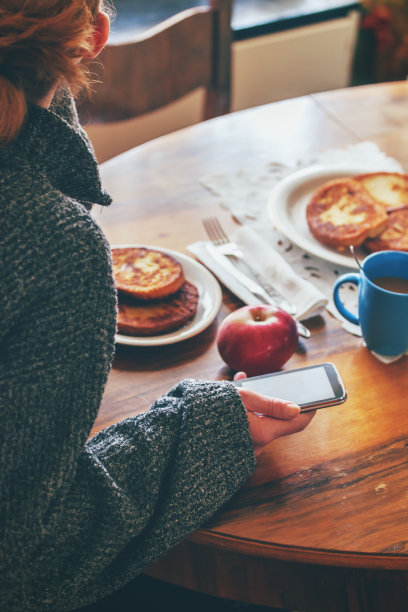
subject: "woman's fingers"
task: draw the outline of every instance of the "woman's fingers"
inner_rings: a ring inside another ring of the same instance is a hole
[[[302,431],[310,422],[315,415],[315,411],[301,413],[299,406],[288,401],[259,394],[252,390],[237,386],[237,390],[246,409],[250,432],[254,447],[255,453],[257,456],[265,446],[277,438]],[[241,380],[247,377],[244,372],[237,372],[234,377],[234,380]]]
[[[253,412],[278,419],[292,419],[299,415],[300,409],[297,405],[278,398],[274,398],[259,394],[251,390],[243,388],[237,388],[242,400],[247,411]]]
[[[289,420],[285,420],[263,417],[251,412],[247,412],[247,416],[249,425],[250,432],[254,447],[255,453],[257,456],[265,446],[274,440],[280,437],[300,432],[308,425],[314,416],[315,412],[299,413],[295,418]]]

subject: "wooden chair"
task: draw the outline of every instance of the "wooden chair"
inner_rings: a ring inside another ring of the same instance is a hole
[[[232,0],[209,0],[208,5],[188,9],[168,19],[145,33],[125,42],[109,43],[90,68],[96,82],[91,96],[81,101],[78,107],[80,119],[84,125],[121,121],[139,116],[169,104],[200,87],[205,87],[205,100],[202,119],[208,119],[228,112],[230,108],[231,21]]]

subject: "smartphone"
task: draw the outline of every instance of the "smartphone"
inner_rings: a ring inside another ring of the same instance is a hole
[[[233,382],[238,386],[256,391],[261,394],[290,401],[300,406],[302,412],[319,409],[343,403],[348,396],[339,373],[335,366],[331,363],[323,363],[316,365],[247,378]]]

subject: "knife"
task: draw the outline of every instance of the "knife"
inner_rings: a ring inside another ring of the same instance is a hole
[[[211,243],[206,243],[206,248],[211,257],[216,260],[218,264],[245,288],[253,294],[257,299],[263,303],[269,304],[277,306],[276,302],[261,285],[240,270],[235,266],[218,250],[216,246]],[[305,326],[295,319],[299,335],[306,338],[310,338],[310,331]]]

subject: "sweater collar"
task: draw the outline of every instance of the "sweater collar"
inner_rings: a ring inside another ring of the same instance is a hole
[[[52,185],[67,196],[78,200],[89,209],[95,204],[106,206],[112,202],[111,197],[102,189],[98,166],[91,144],[85,132],[79,123],[74,103],[69,93],[65,91],[59,91],[48,110],[29,103],[26,119],[19,136],[7,147],[0,151],[0,163],[12,168],[16,166],[16,162],[20,159],[24,166],[32,165],[35,170],[46,176]]]

